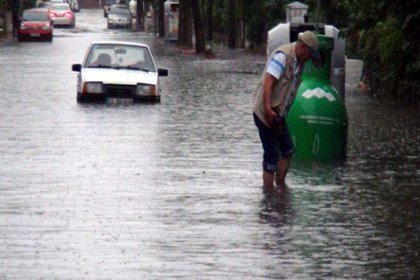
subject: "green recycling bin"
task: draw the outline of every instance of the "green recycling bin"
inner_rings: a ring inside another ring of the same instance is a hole
[[[323,66],[319,69],[315,68],[310,60],[306,63],[302,76],[302,82],[298,90],[295,101],[290,109],[287,117],[287,121],[296,149],[295,158],[305,160],[327,161],[344,159],[346,157],[347,135],[347,114],[343,98],[331,84],[330,77],[331,54],[334,46],[334,38],[321,35],[317,35],[319,42],[319,49],[324,60]]]

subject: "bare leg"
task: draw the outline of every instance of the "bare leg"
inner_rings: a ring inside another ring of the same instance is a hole
[[[263,174],[263,188],[266,190],[270,190],[274,189],[274,172],[265,171],[264,169]]]
[[[277,164],[277,171],[275,179],[276,183],[276,185],[283,188],[284,187],[286,187],[285,179],[288,171],[291,158],[291,156],[285,156],[280,159]]]

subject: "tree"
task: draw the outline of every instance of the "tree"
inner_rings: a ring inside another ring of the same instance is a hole
[[[206,16],[207,24],[207,28],[206,37],[208,41],[212,41],[213,39],[213,10],[214,0],[208,0],[207,3],[207,14],[206,12],[207,18]]]
[[[138,31],[143,31],[145,30],[144,19],[145,19],[144,12],[144,0],[137,0],[136,13],[136,20],[137,18],[136,26]]]
[[[260,45],[265,43],[266,35],[268,30],[276,25],[280,22],[284,21],[285,17],[285,0],[264,0],[260,1],[246,0],[241,0],[241,12],[243,15],[243,21],[246,22],[247,38],[252,43],[251,47]]]
[[[201,14],[198,0],[180,0],[179,20],[178,37],[178,44],[181,46],[186,46],[188,47],[192,46],[192,41],[193,33],[191,27],[191,22],[193,22],[194,31],[195,39],[195,48],[197,53],[203,53],[205,50],[205,43],[204,30],[202,22],[202,18]]]
[[[165,0],[158,0],[158,28],[159,32],[158,33],[161,38],[165,37],[165,33],[164,16],[164,12],[165,14],[164,8],[164,4]]]
[[[192,18],[191,7],[189,1],[187,0],[180,0],[179,13],[179,18],[178,39],[178,45],[181,46],[191,47],[193,45],[192,40],[192,24],[191,26]]]
[[[203,53],[205,50],[205,39],[203,26],[202,21],[202,17],[200,11],[199,4],[198,0],[189,0],[190,2],[191,7],[193,16],[194,23],[195,39],[195,44],[196,52],[199,53]]]
[[[420,61],[419,42],[420,32],[418,28],[418,23],[420,19],[420,3],[416,0],[408,0],[400,2],[382,0],[378,0],[373,2],[368,0],[347,0],[348,5],[346,7],[349,17],[349,23],[344,32],[349,43],[349,49],[359,52],[366,66],[366,71],[370,76],[369,82],[374,94],[380,93],[395,96],[401,86],[401,82],[416,84],[418,92],[418,78],[420,75]]]
[[[231,48],[235,48],[236,46],[236,0],[229,0],[228,16],[228,20],[229,24],[228,25],[228,47]]]

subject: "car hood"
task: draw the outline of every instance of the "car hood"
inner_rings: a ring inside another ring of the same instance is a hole
[[[127,70],[119,69],[121,70],[112,69],[90,68],[83,68],[82,74],[82,78],[84,82],[102,82],[105,84],[121,84],[126,85],[149,84],[157,84],[158,76],[156,72],[148,72],[133,70]]]
[[[109,14],[109,17],[112,18],[127,19],[131,18],[130,17],[130,15],[114,14]]]
[[[24,21],[23,24],[26,27],[42,28],[43,27],[50,23],[47,21]]]

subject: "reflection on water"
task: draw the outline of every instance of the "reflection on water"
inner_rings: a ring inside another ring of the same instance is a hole
[[[268,190],[264,191],[264,195],[261,204],[261,212],[260,214],[261,218],[271,225],[276,228],[287,227],[291,223],[292,215],[292,208],[290,204],[290,193],[289,188],[285,188],[280,190]]]
[[[81,34],[59,37],[51,44],[8,44],[0,53],[1,68],[0,89],[4,96],[0,101],[0,152],[2,159],[0,174],[0,279],[311,279],[415,279],[419,272],[420,201],[419,184],[419,111],[372,101],[349,88],[346,100],[349,117],[348,157],[345,162],[325,164],[293,161],[287,180],[288,192],[264,193],[261,187],[261,149],[251,112],[251,98],[260,74],[264,63],[264,58],[239,52],[228,52],[214,60],[156,52],[158,65],[169,68],[169,77],[162,80],[162,104],[110,104],[78,105],[75,100],[76,75],[70,71],[70,64],[79,62],[87,45],[91,39],[115,39],[112,34]],[[152,42],[153,38],[126,32],[117,38]],[[25,84],[18,78],[20,73],[25,74]],[[63,53],[67,53],[66,60],[58,59]],[[24,66],[15,57],[25,58]],[[100,9],[96,17],[102,18]]]

